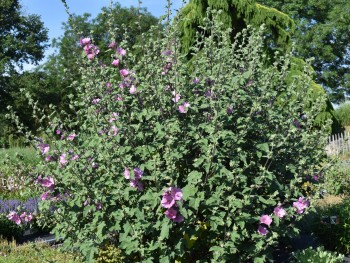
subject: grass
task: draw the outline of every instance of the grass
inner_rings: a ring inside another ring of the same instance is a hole
[[[36,153],[36,150],[32,147],[19,148],[15,147],[17,148],[1,149],[0,150],[0,160],[5,160],[7,155],[9,157],[11,161],[20,161],[24,163],[25,164],[34,166],[39,163],[39,158]]]
[[[78,254],[69,253],[61,251],[57,248],[48,245],[43,243],[30,243],[22,245],[16,245],[15,241],[9,242],[5,240],[0,239],[0,263],[16,263],[20,262],[27,263],[50,262],[62,263],[75,262],[82,262],[81,256],[80,258]]]

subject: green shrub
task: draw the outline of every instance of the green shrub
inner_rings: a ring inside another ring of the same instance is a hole
[[[87,38],[82,43],[90,59],[84,53],[80,61],[82,77],[81,82],[72,84],[77,90],[77,98],[72,97],[71,108],[77,115],[64,118],[65,113],[48,115],[50,126],[45,131],[52,136],[50,145],[40,144],[42,160],[37,167],[35,177],[46,200],[41,209],[53,209],[57,223],[54,232],[63,239],[66,247],[79,249],[87,261],[93,261],[103,244],[110,243],[121,250],[125,262],[242,262],[253,259],[256,263],[271,259],[272,248],[280,236],[298,233],[294,223],[306,213],[310,201],[303,197],[301,188],[306,176],[314,173],[323,160],[326,137],[323,130],[314,129],[314,119],[320,109],[318,103],[314,103],[308,112],[301,111],[308,102],[307,89],[311,81],[308,71],[286,86],[284,79],[288,73],[289,57],[276,57],[276,62],[267,68],[262,33],[252,29],[246,30],[230,45],[230,33],[213,20],[205,19],[204,35],[197,36],[197,48],[192,49],[195,58],[190,66],[180,52],[178,33],[167,27],[160,38],[157,30],[151,41],[143,43],[144,56],[138,62],[132,54],[118,55],[119,66],[109,66],[113,60],[107,61],[105,66],[95,58],[97,50]],[[113,46],[110,53],[115,57],[116,51]],[[128,51],[126,42],[119,44]]]
[[[125,262],[123,260],[122,251],[113,245],[108,244],[100,248],[99,249],[98,255],[96,259],[96,263],[121,263]]]
[[[350,165],[348,161],[335,160],[333,164],[327,168],[323,174],[323,176],[321,179],[323,183],[322,185],[322,189],[321,190],[325,191],[325,193],[332,195],[349,195],[350,193]]]
[[[336,116],[340,121],[343,126],[350,126],[350,103],[343,103],[337,108],[335,112]]]
[[[344,255],[328,251],[324,251],[324,247],[317,247],[317,249],[315,249],[311,247],[308,248],[300,251],[298,251],[293,253],[294,261],[293,259],[292,263],[309,263],[307,262],[314,263],[342,263],[344,258]]]
[[[332,204],[330,205],[318,206],[316,210],[318,215],[313,227],[313,231],[315,235],[319,237],[322,244],[324,245],[326,249],[336,251],[342,253],[350,253],[350,200],[346,198],[339,203]],[[331,224],[322,222],[322,217],[329,217],[331,216],[337,216],[338,220],[337,224]]]

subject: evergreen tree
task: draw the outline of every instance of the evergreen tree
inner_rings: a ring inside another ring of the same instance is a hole
[[[184,53],[190,58],[190,48],[194,43],[196,31],[201,30],[202,20],[206,17],[206,13],[208,8],[222,11],[218,19],[228,28],[232,28],[232,39],[240,32],[249,25],[256,27],[266,24],[266,48],[270,58],[272,58],[273,53],[277,50],[283,53],[291,51],[292,35],[295,29],[295,22],[286,14],[281,12],[276,9],[262,5],[253,0],[190,0],[188,4],[182,9],[179,15],[180,22],[179,26],[182,32],[181,39]],[[330,119],[333,121],[332,132],[337,132],[341,130],[340,122],[335,117],[333,108],[329,100],[322,107],[322,111],[318,116],[316,120],[315,126],[321,126],[326,120]],[[296,58],[292,58],[293,76],[288,77],[291,79],[297,75],[303,74],[303,69],[306,64],[304,60]],[[315,101],[321,94],[324,95],[325,91],[321,86],[313,82],[310,86],[310,93],[311,101]]]

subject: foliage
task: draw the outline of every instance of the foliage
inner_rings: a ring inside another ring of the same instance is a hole
[[[202,18],[205,17],[207,8],[221,10],[219,18],[227,28],[232,29],[231,36],[231,42],[235,35],[248,25],[251,25],[257,28],[262,24],[266,24],[265,39],[265,49],[270,59],[269,63],[266,59],[265,64],[273,63],[274,52],[278,50],[283,54],[291,49],[291,34],[294,30],[294,22],[289,16],[273,8],[269,8],[260,4],[255,1],[229,0],[212,1],[204,0],[191,0],[179,14],[180,19],[179,28],[181,35],[182,52],[190,58],[193,57],[189,51],[190,47],[194,44],[196,32],[201,31],[202,22]],[[315,127],[322,127],[327,120],[332,120],[333,124],[329,131],[335,133],[339,132],[343,129],[334,115],[334,111],[331,102],[327,100],[321,105],[322,109],[315,121]],[[311,72],[313,69],[303,60],[295,57],[291,60],[289,75],[286,79],[287,82],[293,81],[293,77],[302,75],[305,67],[309,67]],[[309,86],[309,95],[311,98],[310,103],[316,102],[318,97],[326,95],[324,89],[319,85],[312,81]]]
[[[68,263],[71,262],[83,262],[80,256],[76,253],[70,253],[59,251],[59,249],[50,246],[43,243],[33,243],[21,245],[17,245],[15,241],[9,242],[6,240],[0,239],[0,262],[12,263],[23,262],[29,263],[46,262]]]
[[[48,46],[44,43],[48,41],[47,31],[37,15],[23,15],[20,4],[18,0],[1,0],[0,3],[1,7],[0,14],[0,28],[2,29],[0,33],[0,77],[4,74],[13,71],[15,66],[22,67],[22,63],[35,63],[41,60],[44,56],[44,49]]]
[[[327,169],[323,178],[324,182],[323,184],[323,188],[327,194],[334,195],[346,195],[350,194],[350,165],[348,161],[346,161],[336,160],[332,166],[331,166]]]
[[[322,243],[326,249],[336,251],[342,253],[349,253],[350,251],[350,200],[346,198],[342,200],[342,202],[327,206],[317,207],[318,215],[317,221],[314,224],[314,232],[320,239]],[[322,217],[328,217],[330,216],[337,216],[339,223],[337,224],[330,224],[320,223]]]
[[[23,236],[24,230],[25,230],[23,225],[17,225],[13,222],[9,221],[7,217],[6,218],[7,214],[4,214],[0,213],[0,223],[1,235],[5,238],[10,240],[11,238],[18,239]]]
[[[220,21],[227,27],[232,29],[232,41],[236,34],[240,32],[249,25],[259,27],[264,23],[266,26],[266,33],[268,37],[264,39],[270,44],[264,47],[269,47],[274,50],[279,49],[287,52],[290,48],[290,35],[289,30],[294,29],[294,24],[293,20],[285,14],[274,9],[259,4],[255,1],[235,0],[219,0],[215,1],[201,0],[190,0],[187,5],[183,8],[179,14],[181,21],[179,24],[180,30],[182,35],[181,40],[184,53],[188,54],[195,41],[196,32],[201,29],[203,18],[206,17],[207,8],[222,10],[219,16]]]
[[[48,36],[48,32],[39,16],[30,14],[24,15],[21,5],[19,0],[0,0],[0,29],[1,27],[0,36],[0,120],[1,124],[0,131],[0,146],[8,146],[8,135],[11,134],[13,128],[4,118],[7,105],[13,105],[16,98],[12,93],[20,88],[16,85],[19,77],[17,71],[23,68],[23,63],[28,63],[37,64],[44,56],[44,51],[47,46]],[[26,115],[27,118],[21,119],[30,125],[31,115]],[[25,114],[25,107],[18,109],[21,114]]]
[[[343,103],[336,109],[335,113],[337,117],[340,121],[343,126],[350,126],[350,103]]]
[[[344,101],[345,97],[345,93],[349,93],[350,84],[349,63],[349,43],[348,38],[350,31],[349,27],[350,21],[349,15],[350,9],[350,2],[346,0],[337,0],[333,1],[323,0],[290,1],[288,2],[280,0],[259,0],[259,2],[269,7],[275,8],[289,15],[294,21],[296,25],[296,29],[292,39],[296,42],[295,51],[296,56],[306,59],[313,57],[315,58],[312,65],[316,72],[316,82],[320,83],[323,87],[327,87],[332,96],[332,101],[337,102]]]
[[[100,248],[99,251],[98,255],[95,262],[98,263],[124,263],[122,255],[121,250],[116,247],[113,245],[105,245],[105,246]]]
[[[344,255],[328,251],[324,251],[324,247],[317,247],[317,249],[315,249],[311,247],[308,248],[301,251],[298,251],[293,253],[293,257],[296,258],[291,262],[298,263],[308,263],[306,262],[315,263],[313,262],[322,263],[342,263],[344,258]]]
[[[32,174],[35,166],[39,161],[39,158],[35,154],[35,150],[28,148],[14,148],[7,150],[0,150],[0,199],[18,199],[25,200],[30,197],[35,197],[36,192],[32,190],[35,189],[29,179],[32,178]]]
[[[217,20],[205,19],[202,35],[198,35],[193,51],[197,58],[190,66],[185,56],[181,55],[177,27],[165,28],[161,39],[158,27],[150,41],[142,43],[144,54],[138,61],[131,52],[111,53],[120,60],[118,67],[107,61],[104,67],[95,57],[88,59],[83,52],[80,64],[81,81],[72,83],[78,97],[73,97],[70,106],[74,115],[41,112],[50,124],[45,131],[52,138],[51,143],[37,142],[42,161],[37,167],[36,180],[46,200],[42,204],[42,209],[55,208],[54,213],[57,223],[54,232],[63,239],[66,247],[79,249],[87,261],[92,261],[106,243],[111,243],[120,249],[126,262],[188,262],[201,261],[222,262],[235,261],[242,262],[254,258],[254,262],[264,262],[271,257],[271,248],[281,236],[298,233],[294,223],[305,213],[310,201],[302,196],[300,188],[306,175],[312,174],[319,169],[318,164],[323,161],[326,138],[323,130],[313,129],[314,121],[324,97],[312,105],[307,112],[303,112],[304,106],[309,103],[307,88],[311,80],[308,70],[287,86],[285,81],[291,57],[279,57],[267,67],[262,33],[252,29],[241,31],[233,45],[229,44],[231,30],[223,29]],[[91,39],[82,40],[82,49],[93,50]],[[122,42],[119,47],[127,49],[127,43]]]

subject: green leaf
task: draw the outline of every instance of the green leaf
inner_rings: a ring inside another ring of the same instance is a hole
[[[261,196],[259,196],[258,199],[261,203],[268,205],[276,205],[276,201],[271,199],[272,200],[268,200],[264,198]]]
[[[256,148],[266,153],[269,152],[269,147],[268,143],[264,143],[260,144],[258,144],[257,143]]]
[[[159,238],[161,240],[167,239],[169,236],[170,223],[168,219],[164,219],[162,225],[161,232]]]

